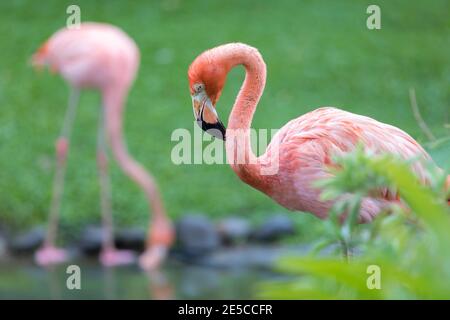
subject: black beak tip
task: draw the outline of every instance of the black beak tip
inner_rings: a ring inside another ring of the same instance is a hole
[[[197,119],[197,123],[202,129],[202,130],[215,137],[224,141],[226,140],[226,129],[222,122],[220,121],[217,122],[212,124],[201,120],[202,119]]]

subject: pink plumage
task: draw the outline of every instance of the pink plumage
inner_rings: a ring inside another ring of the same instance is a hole
[[[405,159],[417,158],[427,161],[431,159],[424,149],[411,137],[399,128],[379,122],[370,118],[330,107],[320,108],[292,120],[282,127],[273,138],[265,153],[259,157],[255,156],[250,147],[250,126],[257,105],[264,90],[266,75],[266,65],[257,49],[241,43],[233,43],[220,46],[204,52],[196,58],[189,68],[188,75],[195,116],[204,128],[215,128],[225,133],[215,109],[215,105],[225,83],[227,73],[236,65],[243,65],[246,70],[246,77],[232,109],[226,131],[226,142],[227,156],[234,171],[246,183],[263,192],[283,206],[289,209],[309,212],[321,218],[326,218],[333,203],[329,201],[325,202],[320,199],[321,190],[313,186],[314,182],[331,175],[325,166],[332,164],[333,155],[351,152],[360,141],[366,150],[370,150],[375,153],[390,153]],[[384,190],[378,190],[379,197],[368,197],[363,200],[360,215],[360,222],[368,222],[391,201],[398,201],[398,194]],[[426,173],[419,160],[412,168],[422,182],[426,183]],[[279,164],[277,172],[271,175],[262,174],[262,169],[277,160]],[[247,163],[236,163],[237,154],[244,154]]]
[[[278,175],[284,177],[283,182],[273,189],[272,197],[282,205],[290,209],[311,212],[321,218],[326,218],[332,202],[324,202],[319,200],[320,190],[311,186],[311,182],[327,177],[331,174],[326,169],[326,165],[332,165],[332,156],[343,154],[352,151],[358,143],[362,143],[365,149],[377,154],[384,153],[394,154],[405,160],[416,158],[427,160],[431,159],[424,149],[412,138],[405,132],[393,126],[379,122],[371,118],[355,114],[331,107],[323,107],[308,113],[287,123],[275,136],[271,144],[279,145],[280,169]],[[370,221],[389,201],[398,201],[398,195],[387,190],[379,190],[379,198],[367,198],[363,200],[360,216],[362,222]],[[412,168],[422,182],[426,182],[426,174],[421,162],[416,162]],[[267,154],[271,154],[271,146],[269,145]]]
[[[139,50],[133,40],[120,29],[111,25],[90,22],[81,24],[79,28],[65,28],[58,31],[44,43],[33,57],[33,64],[38,65],[48,65],[51,70],[59,73],[73,86],[83,88],[94,88],[104,90],[112,86],[127,88],[132,84],[139,66]]]
[[[99,90],[102,96],[102,113],[99,129],[97,162],[99,171],[102,199],[101,204],[103,221],[105,232],[101,257],[102,263],[109,265],[120,264],[131,260],[126,252],[121,252],[115,249],[113,237],[109,189],[109,180],[107,176],[107,159],[104,132],[111,147],[112,152],[123,171],[142,188],[152,208],[153,220],[149,234],[147,250],[140,260],[141,266],[147,269],[156,267],[164,258],[168,248],[174,241],[174,233],[170,220],[167,216],[163,204],[155,179],[128,152],[122,133],[122,119],[128,93],[139,67],[139,49],[134,41],[120,29],[112,25],[97,23],[83,23],[78,28],[62,29],[49,38],[34,55],[32,61],[35,66],[48,66],[51,70],[60,74],[71,86],[77,94],[79,89],[88,88]],[[76,102],[69,105],[61,135],[57,142],[57,168],[49,229],[48,236],[43,248],[36,255],[38,263],[46,264],[63,261],[65,257],[64,252],[54,246],[54,238],[65,169],[65,160],[68,149],[70,128],[73,121]]]

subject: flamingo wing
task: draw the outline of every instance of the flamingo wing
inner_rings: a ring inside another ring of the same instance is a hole
[[[393,126],[379,122],[371,118],[355,114],[331,107],[323,107],[308,113],[287,123],[274,137],[275,144],[279,144],[282,156],[290,161],[285,161],[291,169],[292,174],[299,167],[303,173],[311,171],[310,179],[327,176],[323,166],[333,165],[333,156],[345,154],[354,150],[358,143],[362,143],[365,150],[378,154],[386,153],[395,155],[405,160],[409,160],[417,158],[422,161],[417,161],[412,164],[412,169],[421,181],[427,182],[426,173],[423,165],[423,160],[429,161],[430,157],[427,153],[413,138],[403,131]],[[379,190],[375,190],[374,194],[388,200],[398,200],[398,194],[385,188]],[[269,146],[268,155],[273,152],[273,148]]]

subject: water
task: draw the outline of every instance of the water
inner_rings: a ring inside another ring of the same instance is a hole
[[[0,263],[0,299],[248,299],[257,298],[258,284],[266,280],[277,278],[275,274],[266,271],[251,269],[219,269],[187,265],[174,262],[170,263],[161,271],[148,274],[142,271],[136,266],[128,266],[112,268],[105,268],[101,266],[94,260],[82,260],[71,262],[81,267],[81,290],[69,290],[66,285],[67,278],[71,275],[66,273],[67,264],[45,269],[38,267],[28,260]]]

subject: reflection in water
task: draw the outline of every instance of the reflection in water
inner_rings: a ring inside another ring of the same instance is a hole
[[[62,284],[60,282],[57,273],[55,269],[57,267],[53,266],[47,266],[45,269],[47,270],[47,274],[49,279],[50,299],[56,300],[61,299],[61,285],[66,285],[65,284],[65,282]]]
[[[104,291],[103,289],[105,299],[110,300],[118,299],[117,298],[116,293],[115,272],[115,268],[103,267],[102,266],[104,278],[103,285]]]
[[[0,299],[11,298],[46,299],[233,299],[248,299],[255,298],[254,291],[255,286],[265,280],[273,279],[274,274],[251,269],[229,270],[192,266],[173,262],[168,264],[164,269],[147,273],[143,272],[136,266],[128,266],[112,268],[105,268],[98,265],[97,261],[82,260],[70,263],[79,265],[81,270],[81,290],[69,290],[66,286],[66,280],[70,275],[66,273],[67,264],[43,269],[36,266],[30,261],[26,261],[4,264],[0,264]]]
[[[198,296],[208,296],[216,291],[220,291],[221,275],[219,271],[214,269],[193,267],[189,266],[185,267],[178,277],[178,284],[180,291],[184,293],[188,298],[194,298]]]
[[[148,288],[149,293],[148,297],[151,299],[160,300],[166,300],[175,299],[175,293],[174,289],[167,276],[163,270],[157,269],[159,270],[155,270],[147,271],[148,283],[149,283]]]

